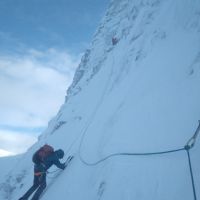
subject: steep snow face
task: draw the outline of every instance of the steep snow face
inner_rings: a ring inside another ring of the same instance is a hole
[[[51,178],[56,174],[48,174],[49,187],[41,199],[45,200],[58,199],[62,197],[71,200],[108,200],[112,199],[119,200],[126,199],[151,200],[168,200],[175,199],[190,200],[194,199],[186,151],[184,150],[168,154],[148,156],[109,156],[118,153],[137,153],[162,151],[182,148],[195,132],[200,116],[200,18],[200,5],[199,0],[113,0],[92,41],[91,48],[87,50],[77,70],[72,84],[67,93],[66,101],[59,111],[56,117],[50,121],[47,129],[41,136],[38,143],[31,148],[18,163],[6,179],[7,191],[3,184],[1,188],[2,199],[15,199],[22,195],[32,183],[32,169],[31,156],[38,147],[45,143],[53,144],[55,148],[64,148],[67,156],[73,154],[75,158],[69,167],[55,179]],[[197,139],[195,146],[191,151],[191,158],[197,197],[200,197],[200,141]],[[117,38],[117,43],[113,46],[111,38]]]

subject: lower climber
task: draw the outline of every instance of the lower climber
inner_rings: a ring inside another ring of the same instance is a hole
[[[47,171],[52,165],[56,165],[59,168],[63,170],[66,168],[65,163],[62,163],[58,160],[61,159],[64,157],[64,151],[61,149],[54,151],[53,147],[50,147],[52,146],[46,144],[37,151],[34,154],[32,159],[35,165],[34,166],[34,179],[32,187],[18,200],[28,200],[29,197],[34,193],[34,194],[31,200],[38,200],[40,196],[46,187],[46,175]]]

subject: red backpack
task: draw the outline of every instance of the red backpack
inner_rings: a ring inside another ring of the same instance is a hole
[[[47,144],[45,144],[45,145],[35,152],[32,158],[32,160],[35,164],[39,164],[44,162],[45,158],[52,154],[54,152],[54,148],[51,146]]]

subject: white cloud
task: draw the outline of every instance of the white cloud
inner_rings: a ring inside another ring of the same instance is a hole
[[[27,134],[22,134],[18,132],[4,131],[0,131],[0,156],[2,156],[1,153],[9,155],[12,155],[22,153],[26,151],[27,149],[37,141],[37,137],[33,135]]]
[[[21,153],[26,151],[31,145],[37,141],[37,136],[32,133],[22,133],[14,131],[2,130],[1,125],[8,127],[23,127],[33,128],[44,127],[53,115],[55,115],[62,103],[63,103],[67,88],[72,80],[75,69],[77,67],[80,60],[80,56],[73,56],[66,52],[53,49],[49,49],[43,52],[41,51],[30,49],[25,55],[11,56],[0,56],[0,109],[1,113],[0,118],[0,156],[2,156]]]
[[[45,126],[52,116],[55,115],[62,103],[63,103],[67,88],[72,80],[74,72],[80,60],[80,56],[72,56],[67,52],[54,49],[49,49],[43,52],[41,51],[30,49],[24,56],[0,56],[0,108],[1,112],[0,119],[0,124],[15,126]]]
[[[0,157],[3,157],[15,155],[11,152],[0,149]]]

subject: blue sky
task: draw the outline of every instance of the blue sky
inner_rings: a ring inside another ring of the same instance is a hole
[[[74,72],[80,61],[82,55],[89,44],[95,31],[109,4],[109,0],[45,0],[1,0],[0,3],[0,96],[0,108],[1,112],[0,119],[0,149],[14,154],[23,152],[32,144],[37,140],[37,136],[44,130],[48,122],[56,113],[64,101],[66,91],[72,80]]]
[[[1,45],[0,50],[4,52],[7,51],[13,51],[13,46],[15,51],[19,52],[23,49],[31,47],[42,50],[52,47],[62,49],[68,48],[72,53],[79,53],[83,51],[91,39],[94,32],[100,20],[104,13],[109,2],[109,0],[53,0],[0,0],[0,41]]]

